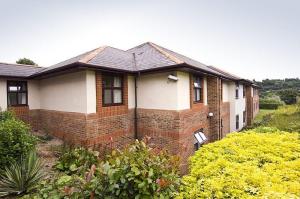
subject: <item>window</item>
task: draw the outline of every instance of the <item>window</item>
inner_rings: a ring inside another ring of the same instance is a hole
[[[246,111],[243,111],[243,122],[245,125],[246,121]]]
[[[203,80],[202,78],[198,76],[194,76],[193,79],[194,93],[194,97],[193,101],[196,102],[201,102],[202,104],[203,100],[203,89],[202,84]]]
[[[246,94],[246,88],[247,87],[243,86],[243,98],[245,98]]]
[[[119,105],[123,103],[123,79],[121,76],[108,74],[104,74],[103,77],[102,90],[103,104],[104,106],[115,105]]]
[[[239,127],[239,115],[236,115],[236,128],[238,131]]]
[[[240,84],[236,83],[235,97],[237,100],[239,97],[239,85]]]
[[[203,132],[203,129],[201,129],[195,133],[194,136],[195,140],[194,141],[194,147],[195,151],[199,149],[200,147],[207,139]]]
[[[7,100],[8,106],[16,106],[27,105],[27,82],[23,81],[8,81],[7,84]]]

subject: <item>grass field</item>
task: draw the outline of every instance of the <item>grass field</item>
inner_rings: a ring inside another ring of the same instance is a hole
[[[274,113],[276,110],[261,109],[258,114],[255,118],[254,123],[258,123],[261,122],[264,116],[270,114]]]

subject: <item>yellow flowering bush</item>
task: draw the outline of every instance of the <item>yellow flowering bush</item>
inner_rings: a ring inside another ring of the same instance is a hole
[[[190,158],[190,171],[189,175],[183,177],[183,183],[178,198],[259,198],[300,198],[300,142],[298,133],[290,133],[272,129],[269,129],[272,132],[265,132],[269,130],[260,128],[247,131],[240,133],[232,133],[222,140],[204,146]]]

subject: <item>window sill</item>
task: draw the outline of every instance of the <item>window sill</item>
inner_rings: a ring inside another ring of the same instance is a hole
[[[28,105],[9,105],[6,107],[28,107]]]

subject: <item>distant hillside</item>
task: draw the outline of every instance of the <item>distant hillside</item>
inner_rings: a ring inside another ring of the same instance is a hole
[[[300,95],[300,79],[298,78],[287,78],[282,80],[280,79],[267,79],[260,81],[262,82],[256,81],[255,81],[261,88],[260,96],[263,100],[268,99],[276,99],[276,97],[279,97],[281,101],[285,102],[287,104],[295,104]]]

